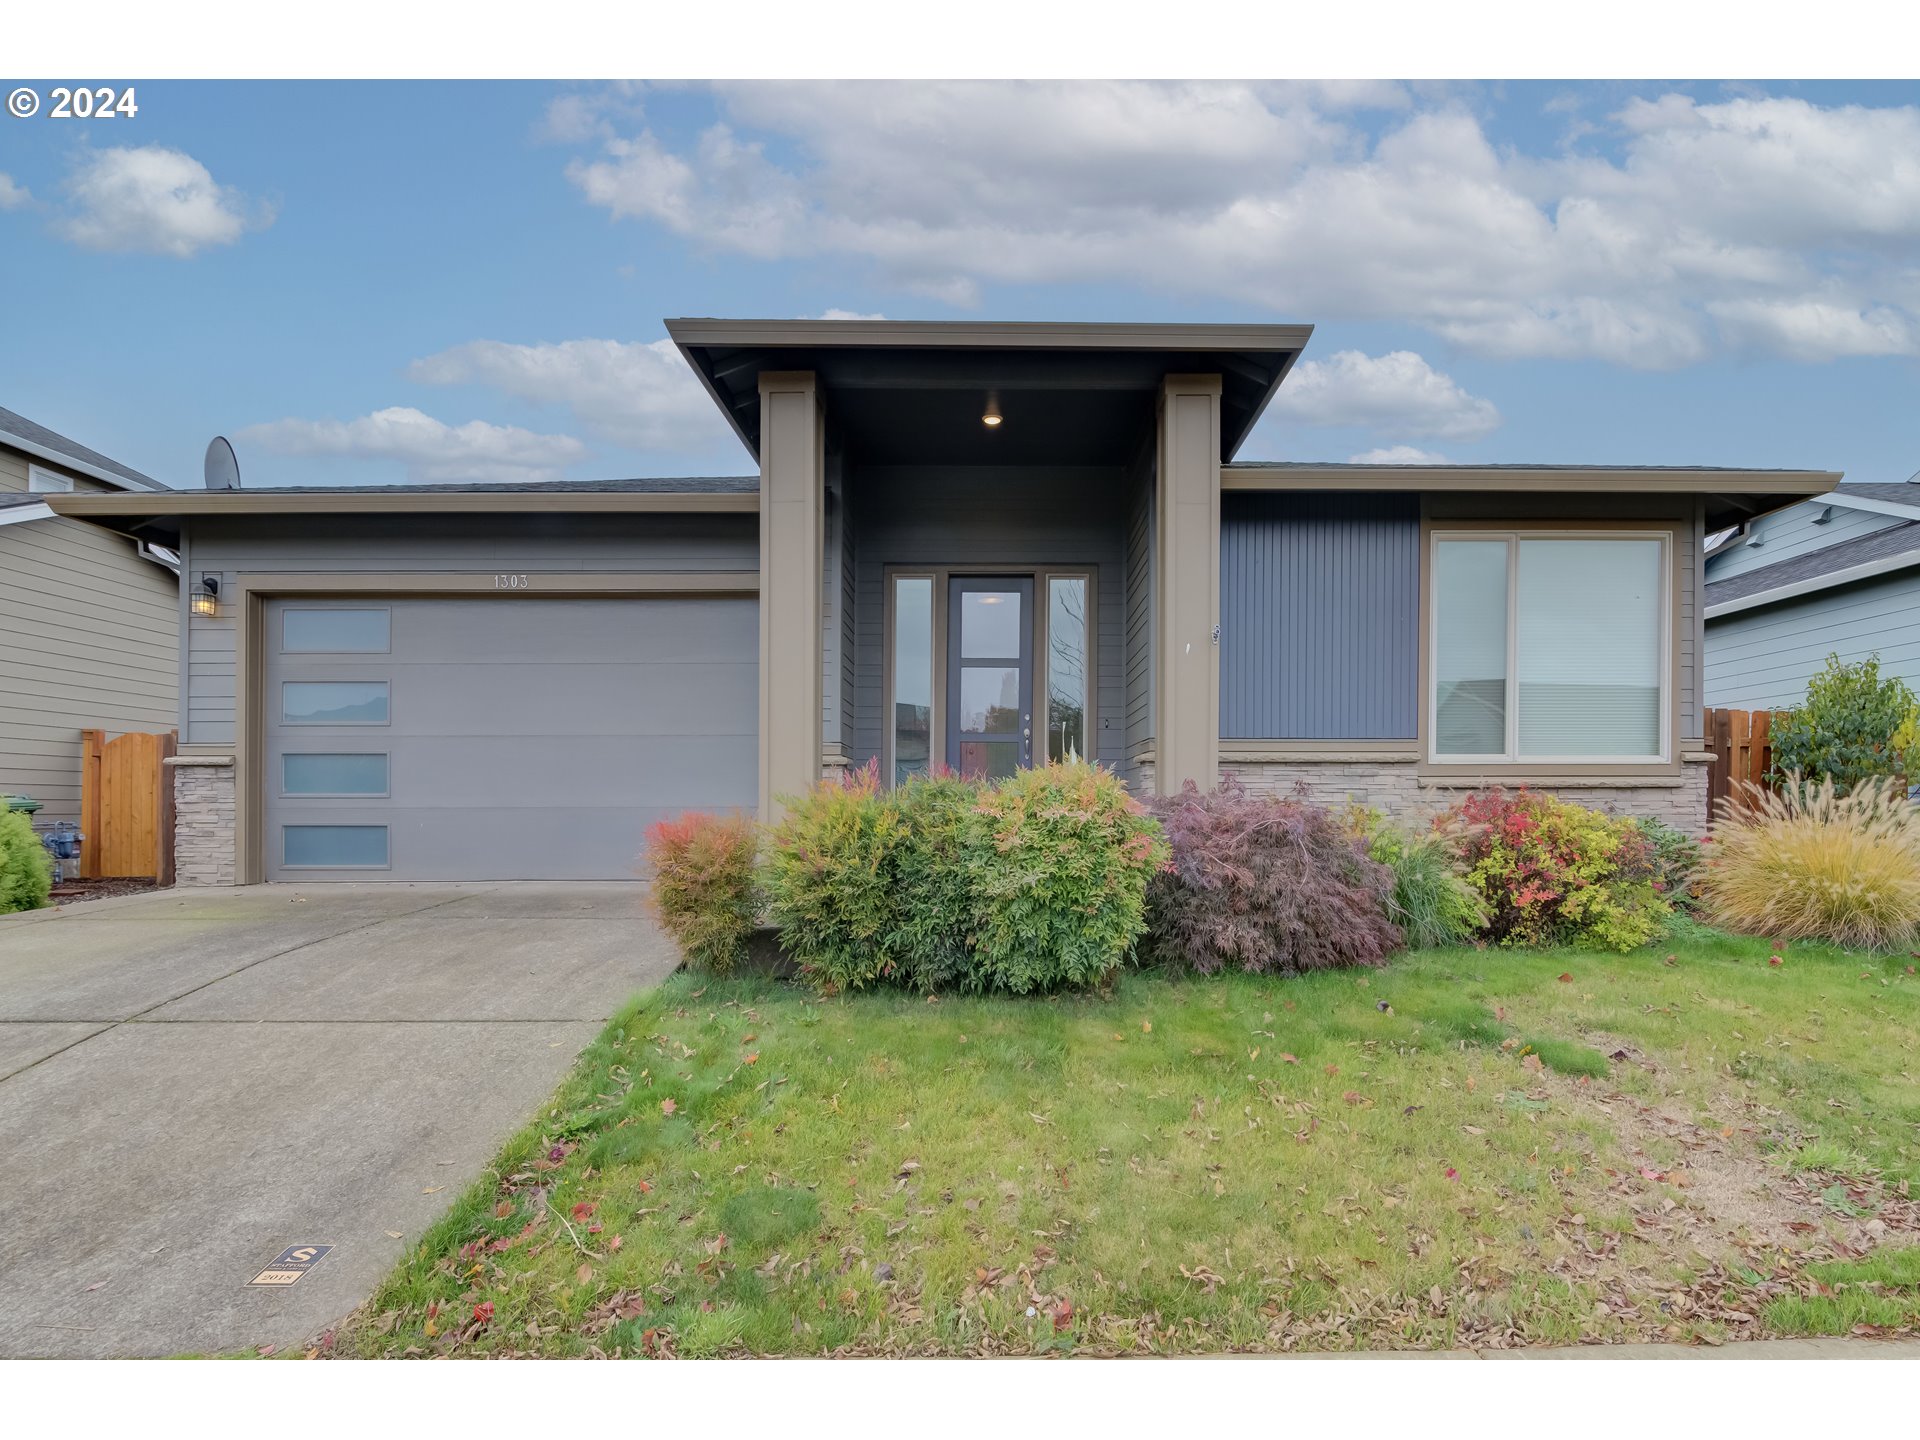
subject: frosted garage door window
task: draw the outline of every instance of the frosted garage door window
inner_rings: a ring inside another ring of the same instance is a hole
[[[282,647],[285,653],[386,653],[390,648],[390,611],[382,608],[289,608],[283,612]]]
[[[283,828],[283,866],[288,867],[331,868],[385,868],[389,863],[388,828],[380,825],[288,825]]]
[[[282,756],[282,793],[286,795],[329,796],[384,796],[388,789],[388,756],[383,753],[352,754],[348,753],[288,753]]]
[[[386,724],[390,719],[389,687],[386,681],[302,681],[282,683],[283,723],[317,725]]]
[[[1516,593],[1518,708],[1518,755],[1523,758],[1650,758],[1661,752],[1662,544],[1657,539],[1521,539],[1518,543]]]

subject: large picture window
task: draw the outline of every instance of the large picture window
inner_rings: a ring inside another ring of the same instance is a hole
[[[1650,763],[1668,759],[1670,590],[1667,537],[1634,533],[1472,533],[1436,534],[1433,544],[1430,754],[1438,763]]]

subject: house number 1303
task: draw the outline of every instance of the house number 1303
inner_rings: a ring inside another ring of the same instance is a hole
[[[516,574],[495,574],[494,583],[496,589],[528,589],[530,584],[528,575],[524,573]]]

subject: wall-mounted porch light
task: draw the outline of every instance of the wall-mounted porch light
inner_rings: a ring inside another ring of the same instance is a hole
[[[218,604],[219,582],[216,577],[209,575],[201,577],[200,588],[191,594],[191,611],[193,615],[210,618],[218,615]]]
[[[997,401],[997,395],[990,391],[987,401],[985,410],[982,416],[982,423],[991,429],[1000,426],[1003,420]]]

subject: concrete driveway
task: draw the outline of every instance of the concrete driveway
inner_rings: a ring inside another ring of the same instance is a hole
[[[641,884],[547,884],[262,886],[222,891],[168,891],[0,918],[0,1357],[163,1355],[299,1343],[349,1311],[554,1089],[576,1055],[625,999],[671,972],[675,952],[641,911]],[[290,1288],[249,1288],[247,1283],[290,1246],[335,1247]]]

